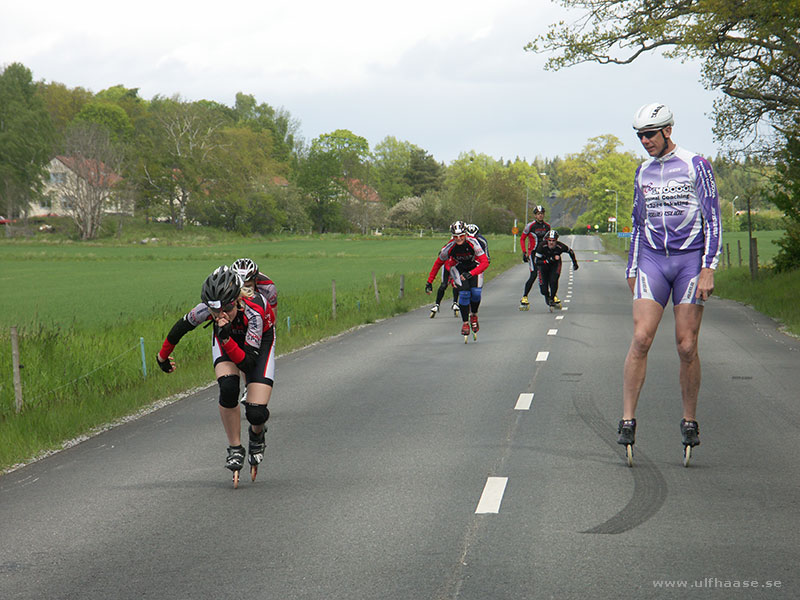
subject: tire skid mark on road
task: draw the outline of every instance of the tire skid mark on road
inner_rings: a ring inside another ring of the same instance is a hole
[[[634,465],[630,470],[634,480],[633,495],[625,507],[607,521],[589,529],[579,532],[590,534],[620,534],[635,528],[647,521],[658,512],[665,501],[667,493],[666,481],[660,471],[644,453],[635,448]],[[614,428],[603,417],[594,403],[590,392],[576,391],[573,396],[573,404],[580,417],[593,432],[610,447],[619,458],[621,469],[624,462],[619,450],[621,446],[617,444],[612,435]]]

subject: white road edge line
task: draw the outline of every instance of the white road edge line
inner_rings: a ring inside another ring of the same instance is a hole
[[[515,406],[515,410],[529,410],[532,403],[534,397],[534,393],[521,393],[518,398],[517,402]]]
[[[476,509],[475,514],[497,514],[499,510],[507,483],[508,477],[489,477],[487,481]]]

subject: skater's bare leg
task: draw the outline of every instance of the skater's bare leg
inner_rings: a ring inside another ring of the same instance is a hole
[[[701,382],[701,367],[698,352],[698,340],[703,310],[702,306],[694,304],[681,304],[674,307],[676,343],[680,362],[680,382],[683,406],[683,418],[689,421],[695,421],[699,390]]]
[[[224,430],[230,446],[241,446],[241,415],[238,403],[237,406],[230,408],[219,406],[219,411]],[[232,362],[226,361],[215,364],[215,374],[218,379],[227,375],[234,375],[238,377],[240,373],[238,367]]]
[[[647,356],[663,313],[663,308],[658,302],[648,299],[635,299],[633,305],[634,335],[624,364],[623,377],[623,420],[635,419],[635,412],[641,390],[645,380],[647,364]]]

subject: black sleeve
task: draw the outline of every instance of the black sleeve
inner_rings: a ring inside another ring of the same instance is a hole
[[[187,333],[195,329],[197,327],[190,324],[185,317],[183,317],[175,323],[167,335],[167,341],[174,346],[176,346],[182,337]]]

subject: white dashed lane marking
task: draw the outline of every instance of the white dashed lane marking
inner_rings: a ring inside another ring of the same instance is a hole
[[[533,393],[523,393],[519,395],[517,402],[515,406],[515,410],[529,410],[531,406],[534,395]]]
[[[544,351],[542,352],[538,352],[536,358],[536,362],[543,362],[547,360],[549,356],[549,352]]]
[[[558,330],[556,329],[549,329],[547,333],[548,336],[553,336],[557,335]]]
[[[508,477],[489,477],[486,483],[482,494],[475,512],[475,514],[497,514],[499,510],[507,483]]]

